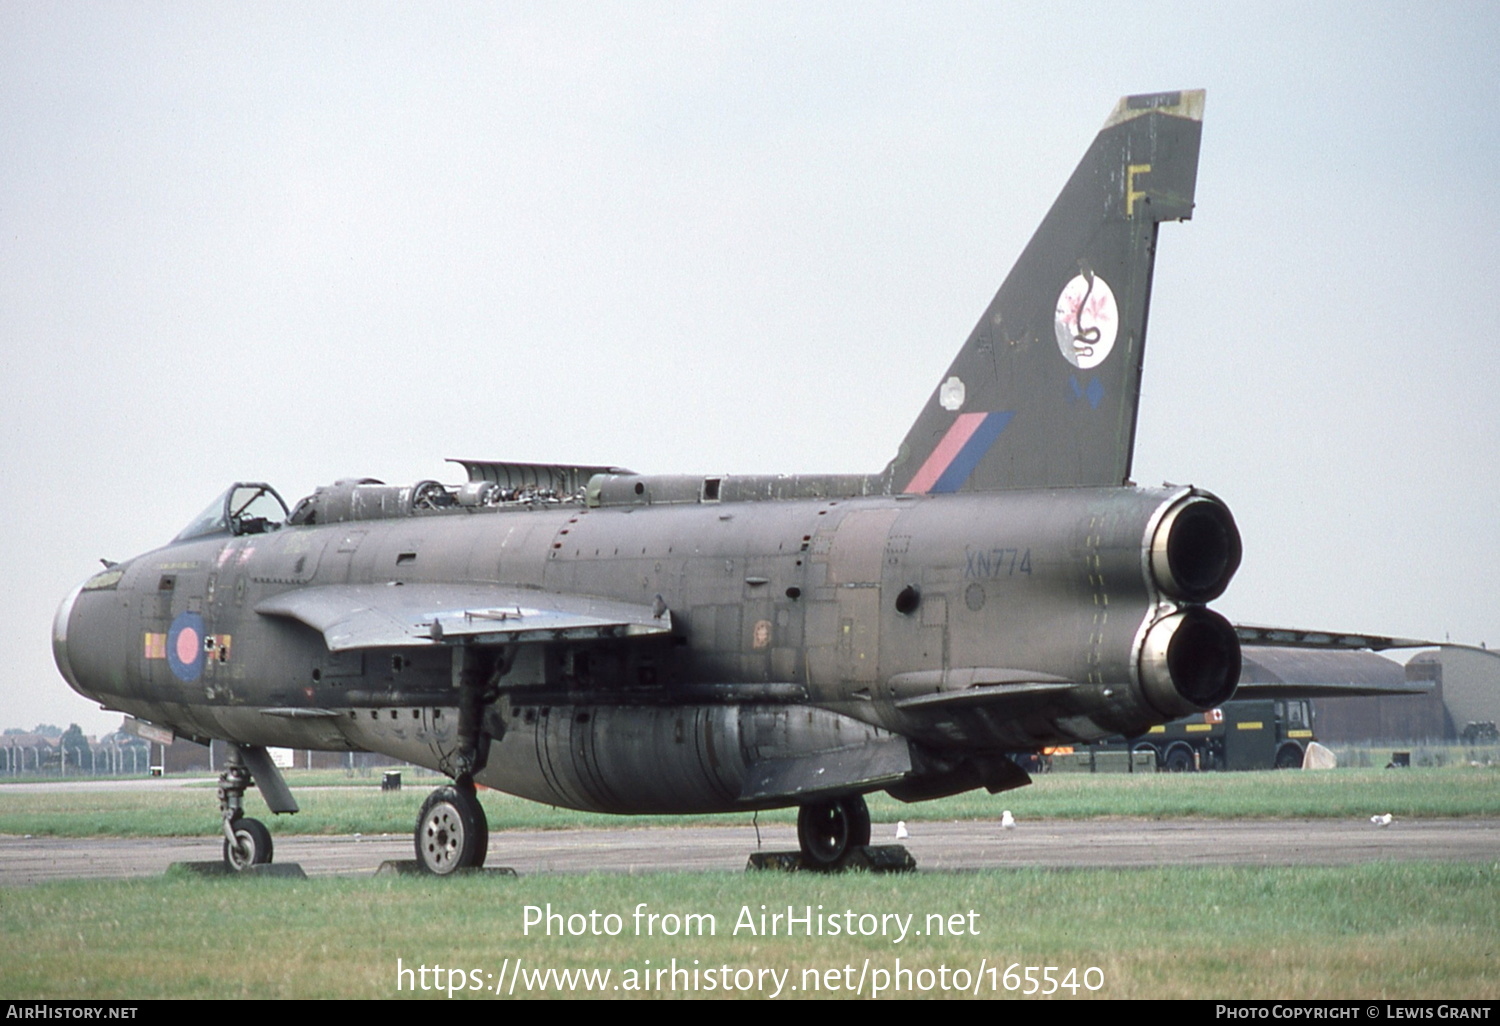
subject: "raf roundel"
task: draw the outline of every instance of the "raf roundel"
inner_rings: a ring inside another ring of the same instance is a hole
[[[1073,277],[1059,293],[1055,313],[1055,330],[1058,344],[1063,356],[1076,368],[1089,369],[1096,367],[1109,355],[1117,337],[1119,313],[1115,297],[1108,283],[1100,275],[1089,273]]]
[[[201,615],[194,612],[182,612],[174,619],[168,633],[166,641],[166,653],[169,666],[174,676],[185,682],[197,681],[202,674],[205,660],[204,636],[205,626]]]

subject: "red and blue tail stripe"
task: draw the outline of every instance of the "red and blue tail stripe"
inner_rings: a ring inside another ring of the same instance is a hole
[[[1013,418],[1013,410],[985,413],[969,413],[959,415],[932,452],[903,490],[907,493],[952,493],[961,488]]]

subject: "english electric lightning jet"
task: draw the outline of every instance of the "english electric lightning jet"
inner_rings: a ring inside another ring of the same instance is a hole
[[[705,813],[799,806],[799,843],[806,862],[831,866],[871,839],[865,793],[881,790],[911,802],[983,787],[994,793],[1030,782],[1005,753],[1127,734],[1223,703],[1235,689],[1242,661],[1236,628],[1206,605],[1224,592],[1242,557],[1230,510],[1197,487],[1140,488],[1129,480],[1158,224],[1192,215],[1204,92],[1184,91],[1122,98],[886,467],[880,473],[818,476],[653,476],[616,468],[462,460],[467,483],[390,486],[364,478],[321,487],[290,511],[269,484],[235,483],[165,547],[97,573],[65,599],[55,618],[54,651],[61,673],[80,694],[176,735],[232,746],[220,787],[225,859],[237,869],[272,859],[269,831],[241,813],[244,790],[254,781],[275,813],[297,809],[265,746],[381,752],[453,777],[424,803],[414,831],[417,860],[435,874],[483,864],[489,834],[476,783],[555,806],[614,813]]]

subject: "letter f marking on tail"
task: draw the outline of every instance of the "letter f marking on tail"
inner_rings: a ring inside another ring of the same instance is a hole
[[[1134,204],[1137,199],[1144,199],[1147,195],[1144,190],[1136,190],[1134,184],[1136,175],[1151,172],[1151,164],[1133,164],[1127,166],[1127,187],[1126,191],[1127,209],[1127,219],[1132,218]]]

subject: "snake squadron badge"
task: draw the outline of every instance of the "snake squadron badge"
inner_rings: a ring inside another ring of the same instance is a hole
[[[1091,369],[1099,365],[1109,354],[1116,340],[1119,316],[1115,297],[1108,283],[1099,275],[1088,272],[1071,278],[1058,297],[1055,314],[1055,332],[1062,355],[1074,366],[1083,369]]]

